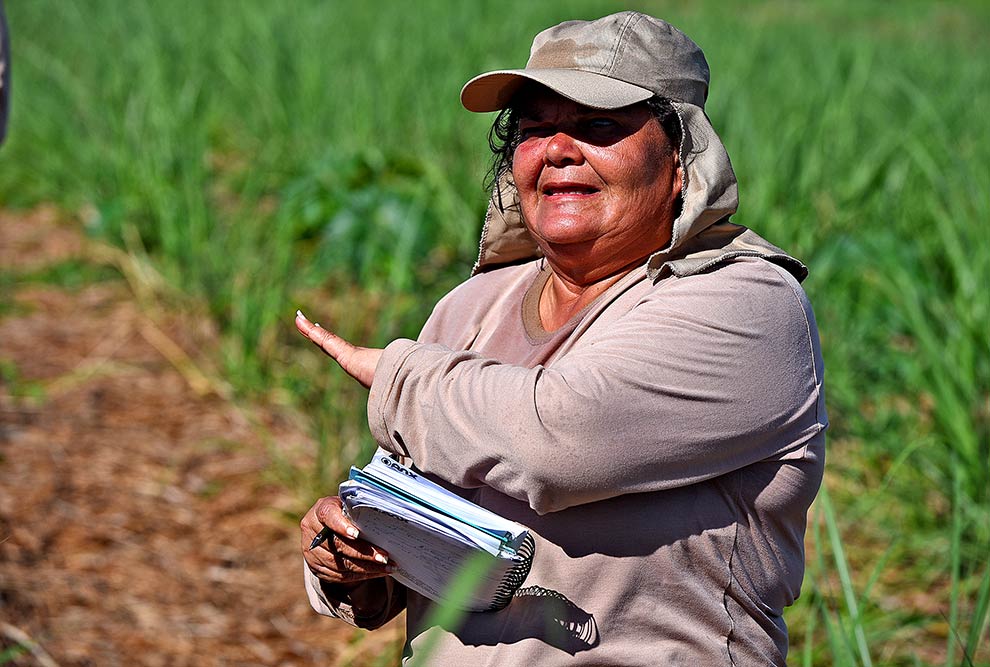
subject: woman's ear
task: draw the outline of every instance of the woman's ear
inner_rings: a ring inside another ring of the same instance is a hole
[[[680,196],[682,191],[684,180],[683,168],[680,161],[679,151],[675,148],[672,152],[672,164],[673,172],[671,196],[673,201]]]

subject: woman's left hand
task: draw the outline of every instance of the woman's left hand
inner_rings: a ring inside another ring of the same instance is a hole
[[[343,370],[365,387],[370,388],[378,361],[382,355],[383,349],[359,347],[352,344],[316,323],[311,322],[298,310],[294,321],[297,329],[319,347],[339,364]]]

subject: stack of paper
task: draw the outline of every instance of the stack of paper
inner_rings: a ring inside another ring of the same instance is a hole
[[[484,575],[474,588],[474,593],[466,603],[460,601],[460,606],[471,611],[495,610],[505,606],[529,573],[535,544],[524,526],[501,517],[450,492],[392,458],[390,454],[380,449],[364,469],[352,468],[349,480],[341,484],[339,493],[347,516],[360,530],[363,538],[386,550],[398,569],[392,575],[397,581],[435,601],[450,602],[448,595],[449,584],[469,559],[490,559]]]

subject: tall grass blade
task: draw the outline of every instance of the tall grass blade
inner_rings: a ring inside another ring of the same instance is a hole
[[[966,651],[968,655],[974,655],[981,646],[986,646],[983,639],[990,627],[990,563],[983,567],[983,575],[974,602],[971,624],[966,643]]]
[[[825,524],[836,568],[842,587],[842,591],[850,621],[855,645],[858,653],[859,663],[864,667],[872,667],[872,662],[860,613],[856,595],[835,516],[828,490],[823,486],[818,494],[824,513]]]
[[[945,667],[952,667],[955,663],[956,650],[959,639],[957,632],[959,624],[959,609],[961,602],[960,582],[961,576],[961,539],[964,528],[962,518],[961,505],[963,501],[962,478],[959,459],[953,454],[951,462],[953,472],[952,479],[952,514],[950,546],[950,601],[948,622],[950,630],[947,638]]]
[[[431,614],[424,622],[424,629],[433,628],[444,628],[454,632],[468,612],[462,609],[482,583],[487,573],[492,566],[492,557],[484,552],[477,552],[467,559],[452,579],[446,592],[447,598],[443,603],[438,603]],[[417,654],[414,658],[414,665],[429,665],[431,656],[441,635],[438,631],[428,632],[425,639],[417,650]]]

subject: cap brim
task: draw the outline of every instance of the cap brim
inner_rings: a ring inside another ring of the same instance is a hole
[[[517,69],[488,72],[475,77],[465,84],[461,92],[461,102],[466,109],[475,112],[488,112],[504,109],[509,105],[514,94],[527,81],[536,82],[567,98],[586,106],[604,109],[620,108],[641,102],[653,96],[652,91],[636,85],[591,72],[571,69]]]

